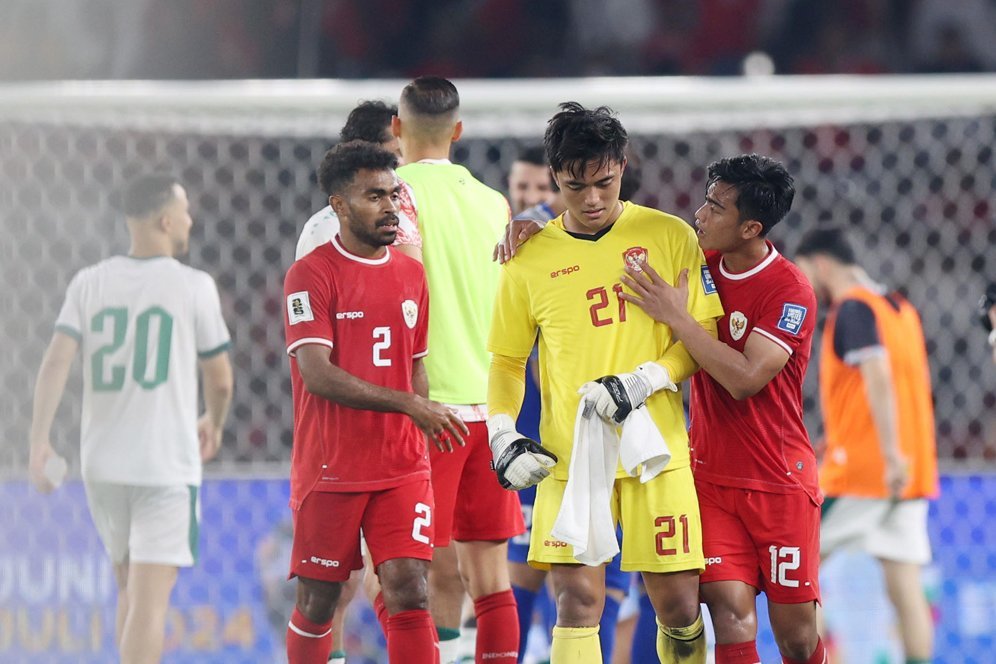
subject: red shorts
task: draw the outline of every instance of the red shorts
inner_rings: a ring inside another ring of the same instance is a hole
[[[706,566],[699,583],[734,580],[744,582],[765,593],[770,601],[788,604],[819,601],[819,537],[820,507],[804,492],[782,494],[723,486],[696,479],[703,531],[703,550]]]
[[[454,446],[454,452],[441,452],[430,443],[430,457],[433,490],[436,498],[437,514],[434,545],[441,547],[448,546],[451,540],[466,541],[492,541],[505,540],[526,532],[517,492],[502,489],[491,466],[492,456],[489,446],[487,428],[485,422],[467,422],[471,436],[465,437],[466,447]]]
[[[356,493],[313,491],[306,496],[299,510],[294,512],[294,531],[290,575],[331,582],[345,582],[349,577],[350,571],[363,568],[360,539],[361,529],[375,568],[385,561],[400,558],[431,560],[433,551],[434,521],[433,492],[429,480],[421,480],[380,491]]]

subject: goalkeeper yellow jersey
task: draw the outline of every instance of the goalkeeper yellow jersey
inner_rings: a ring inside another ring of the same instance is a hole
[[[518,255],[504,266],[500,278],[488,346],[490,352],[514,358],[527,358],[539,334],[539,353],[541,404],[540,438],[543,445],[559,457],[552,475],[566,480],[573,440],[574,422],[579,401],[578,388],[585,382],[607,375],[633,371],[644,361],[660,361],[668,367],[666,352],[675,345],[670,328],[653,320],[640,309],[617,297],[624,290],[620,280],[625,262],[647,262],[668,282],[674,284],[682,269],[689,269],[689,311],[698,322],[713,321],[724,313],[693,229],[681,219],[659,211],[625,202],[623,211],[610,229],[596,240],[575,238],[564,230],[562,214],[518,250]],[[646,406],[673,454],[668,470],[689,465],[688,443],[681,394],[663,390],[649,397]],[[671,371],[675,383],[688,377]]]

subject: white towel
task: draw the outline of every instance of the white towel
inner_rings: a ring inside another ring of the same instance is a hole
[[[671,454],[667,444],[645,407],[640,407],[635,410],[624,420],[618,461],[629,476],[636,477],[638,468],[642,465],[640,476],[641,483],[646,483],[662,472],[671,460]]]
[[[573,446],[568,479],[560,510],[551,532],[552,536],[573,546],[575,559],[581,563],[592,566],[603,564],[620,553],[611,508],[611,498],[616,472],[621,460],[628,475],[635,478],[641,465],[640,479],[643,484],[663,471],[672,456],[666,443],[645,408],[637,408],[623,422],[621,441],[616,427],[596,415],[584,418],[585,400],[582,396],[576,414]]]

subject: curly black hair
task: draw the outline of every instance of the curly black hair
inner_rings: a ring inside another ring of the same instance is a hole
[[[327,152],[318,170],[318,181],[324,192],[329,196],[342,193],[352,182],[357,172],[363,169],[376,170],[388,170],[397,168],[399,162],[397,156],[381,148],[377,144],[365,141],[352,141],[337,145]]]
[[[544,143],[547,159],[554,172],[566,172],[573,177],[580,177],[589,163],[596,161],[598,169],[611,162],[620,162],[624,160],[628,137],[627,132],[610,108],[603,106],[593,109],[587,109],[577,102],[567,102],[560,104],[560,112],[554,115],[548,123],[544,138]]]

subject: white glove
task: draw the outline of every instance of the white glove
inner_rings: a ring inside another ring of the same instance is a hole
[[[514,490],[519,490],[535,485],[550,474],[548,469],[553,467],[557,462],[557,456],[542,447],[538,442],[525,437],[516,431],[514,422],[510,416],[502,414],[489,417],[487,424],[489,435],[489,443],[493,457],[492,465],[503,488]]]
[[[642,406],[653,393],[665,389],[676,392],[678,388],[671,379],[667,370],[655,362],[645,362],[639,366],[635,372],[604,376],[594,381],[586,382],[578,391],[586,403],[582,416],[589,417],[594,412],[607,421],[622,423],[632,411]]]

